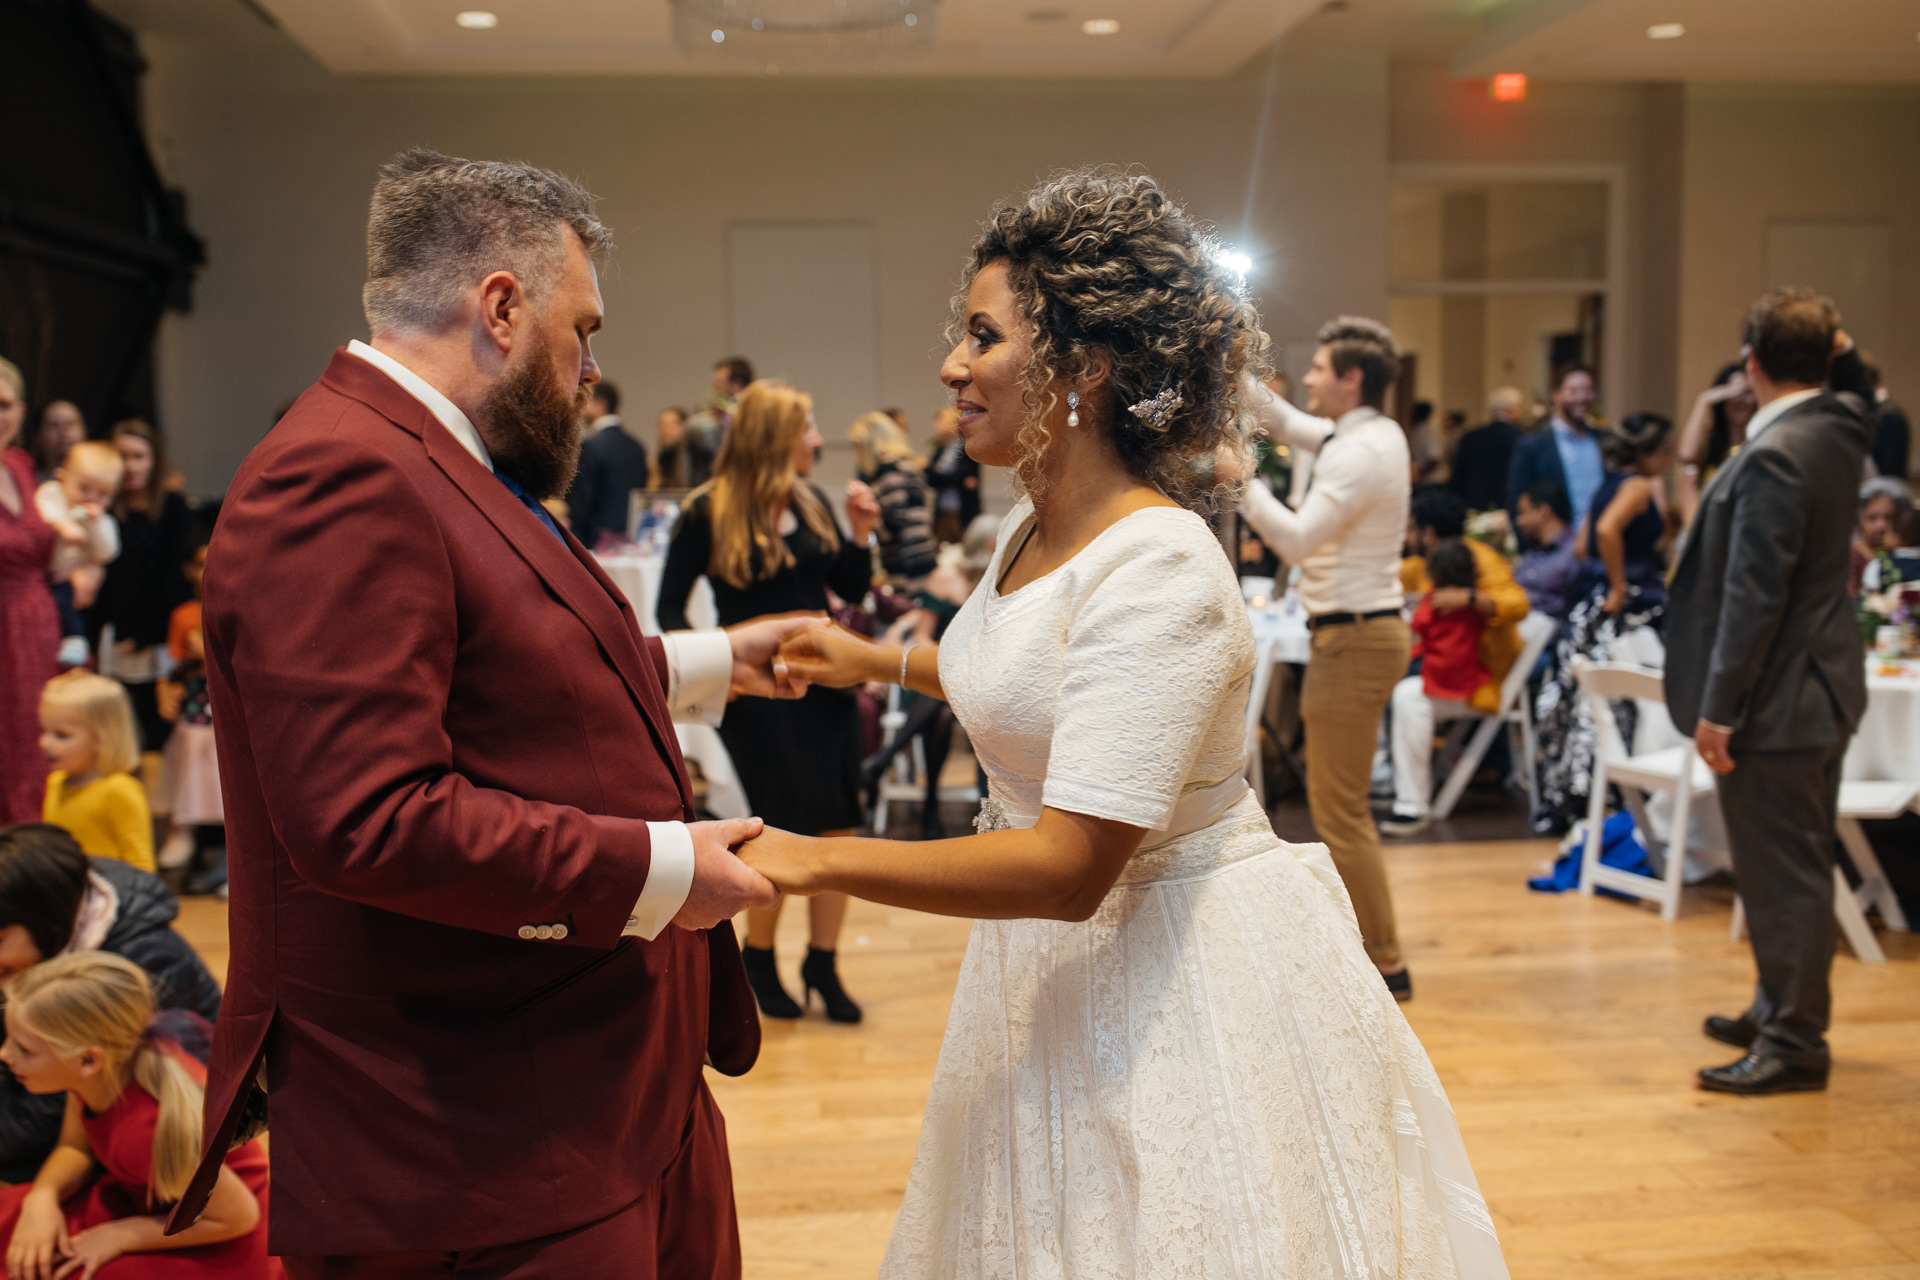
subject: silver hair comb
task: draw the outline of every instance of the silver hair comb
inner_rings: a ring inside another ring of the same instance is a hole
[[[1173,386],[1168,386],[1155,395],[1129,406],[1128,412],[1151,430],[1161,430],[1173,416],[1184,404],[1184,399]]]

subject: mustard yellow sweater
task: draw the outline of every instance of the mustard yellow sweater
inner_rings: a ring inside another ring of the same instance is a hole
[[[49,776],[43,811],[44,822],[67,829],[89,856],[113,858],[150,873],[156,871],[150,813],[143,786],[127,773],[115,773],[78,786],[69,786],[65,771],[56,771]]]

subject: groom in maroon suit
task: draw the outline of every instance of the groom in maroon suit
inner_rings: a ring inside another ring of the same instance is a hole
[[[672,714],[716,717],[730,692],[777,697],[770,656],[799,622],[760,621],[727,632],[644,639],[622,594],[538,502],[566,490],[577,456],[577,413],[598,372],[588,345],[602,312],[593,260],[608,241],[585,192],[551,172],[411,151],[383,168],[371,203],[364,301],[373,343],[351,343],[248,458],[229,491],[205,569],[205,630],[230,846],[232,963],[207,1091],[208,1156],[173,1225],[200,1213],[235,1128],[264,1101],[272,1132],[271,1245],[294,1277],[738,1277],[740,1263],[724,1129],[701,1065],[738,1075],[754,1062],[760,1033],[729,918],[777,894],[731,853],[758,821],[695,822]]]

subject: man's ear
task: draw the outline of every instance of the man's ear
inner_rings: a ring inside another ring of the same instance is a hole
[[[526,297],[516,277],[510,272],[502,270],[491,273],[480,283],[481,329],[499,348],[503,356],[512,350],[515,320],[524,320]]]

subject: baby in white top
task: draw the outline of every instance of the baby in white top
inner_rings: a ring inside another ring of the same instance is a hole
[[[108,511],[124,476],[125,464],[118,450],[103,441],[82,441],[71,448],[52,478],[36,490],[36,508],[56,534],[48,572],[62,616],[62,643],[59,660],[62,666],[84,665],[89,655],[76,610],[91,604],[100,587],[102,567],[118,556],[120,545],[117,523]]]

